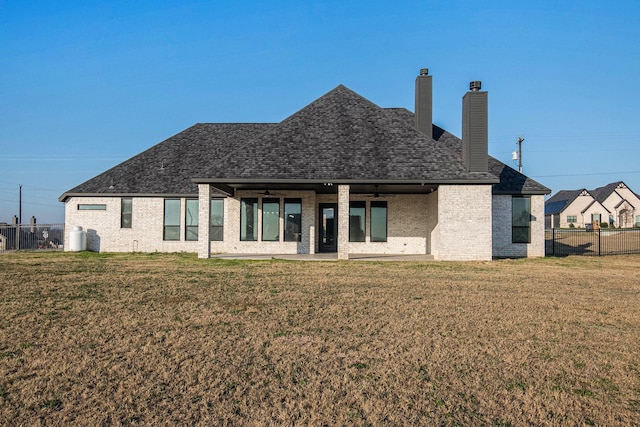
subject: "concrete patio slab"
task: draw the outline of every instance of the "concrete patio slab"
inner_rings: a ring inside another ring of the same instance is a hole
[[[315,254],[212,254],[210,258],[241,260],[241,259],[250,260],[268,260],[272,259],[304,261],[338,261],[338,257],[337,253],[319,253]],[[429,254],[421,255],[388,254],[349,254],[349,261],[434,261],[434,256]]]

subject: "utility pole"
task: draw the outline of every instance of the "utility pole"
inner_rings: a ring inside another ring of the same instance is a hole
[[[19,205],[18,220],[18,224],[21,224],[22,222],[22,184],[20,184],[19,187]]]
[[[519,136],[516,142],[516,143],[518,146],[518,160],[519,172],[522,173],[522,142],[524,141],[524,137],[520,136]]]
[[[16,249],[20,251],[20,235],[22,219],[22,184],[20,184],[19,187],[19,202],[18,221],[16,231]]]

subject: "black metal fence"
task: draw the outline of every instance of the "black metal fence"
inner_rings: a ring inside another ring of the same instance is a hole
[[[64,224],[43,224],[31,225],[27,224],[17,225],[0,224],[0,252],[14,251],[19,250],[36,250],[59,251],[64,250]]]
[[[575,255],[598,256],[622,254],[635,254],[640,253],[640,229],[635,228],[633,229],[597,229],[593,230],[579,229],[547,229],[545,232],[545,252],[547,256],[564,256]]]

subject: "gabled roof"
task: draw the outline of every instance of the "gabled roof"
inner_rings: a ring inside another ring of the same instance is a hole
[[[621,185],[626,186],[622,181],[617,181],[619,182],[614,182],[601,187],[595,189],[591,191],[591,193],[595,199],[602,203]]]
[[[585,189],[580,189],[576,190],[562,190],[558,192],[550,198],[545,202],[545,215],[549,215],[556,214],[560,213],[575,200],[578,196],[583,195],[592,195]]]
[[[493,184],[494,193],[515,194],[549,194],[549,189],[489,156],[489,171],[485,173],[466,172],[462,160],[462,140],[437,127],[433,126],[433,138],[414,129],[414,114],[403,108],[384,109],[341,85],[277,124],[197,124],[70,190],[60,197],[61,202],[73,195],[196,195],[198,182],[225,183],[253,183],[311,181],[318,182],[432,184],[446,183]]]
[[[591,190],[582,189],[578,190],[564,190],[560,191],[550,198],[545,203],[545,215],[561,213],[579,194],[587,193],[605,209],[608,210],[603,204],[607,198],[619,188],[629,188],[621,181],[617,181],[595,189]],[[630,205],[632,204],[621,196],[620,195],[621,200],[615,208],[617,208],[626,201]]]
[[[607,212],[610,213],[610,211],[601,203],[594,199],[581,211],[581,214],[583,214],[589,210],[594,204],[597,204]]]
[[[629,205],[632,209],[635,209],[635,206],[632,204],[626,199],[622,198],[620,201],[614,208],[617,209],[621,206],[625,204],[625,203]]]

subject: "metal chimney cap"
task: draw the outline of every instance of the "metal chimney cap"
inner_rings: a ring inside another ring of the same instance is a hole
[[[476,92],[481,90],[481,85],[482,85],[481,81],[471,81],[470,84],[470,91]]]
[[[420,74],[421,76],[426,75],[428,75],[428,70],[429,72],[428,68],[423,68],[421,69],[420,70]]]

